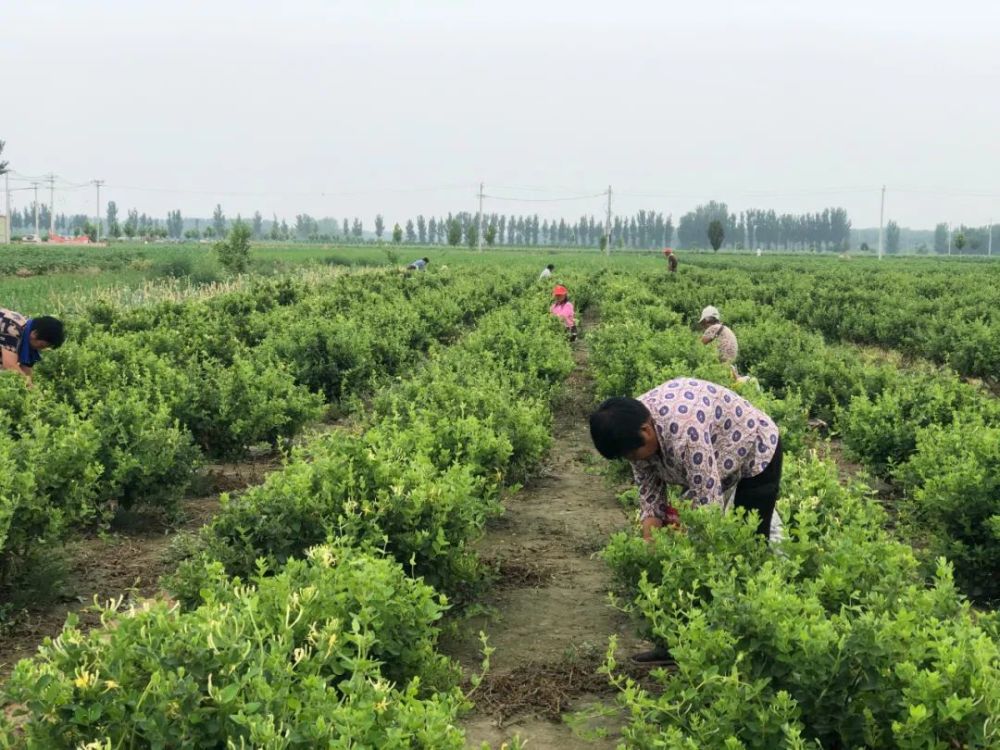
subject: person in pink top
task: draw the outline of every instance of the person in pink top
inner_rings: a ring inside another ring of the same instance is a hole
[[[554,302],[550,307],[550,313],[561,319],[564,323],[570,334],[571,341],[575,341],[577,336],[577,329],[575,319],[575,312],[573,304],[568,298],[568,291],[565,286],[557,285],[553,291]]]

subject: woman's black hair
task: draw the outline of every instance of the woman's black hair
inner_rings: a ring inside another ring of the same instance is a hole
[[[632,398],[614,397],[603,401],[589,418],[591,436],[595,447],[601,455],[608,459],[618,459],[642,446],[644,441],[641,435],[641,428],[650,418],[650,412],[642,402]]]
[[[51,348],[55,349],[60,347],[64,343],[65,335],[63,323],[59,319],[49,316],[41,316],[43,317],[33,318],[32,331],[36,334],[37,338],[49,344]]]
[[[549,264],[545,267],[549,270],[554,270],[554,264]]]
[[[425,257],[421,259],[426,263],[428,263],[430,262],[428,257]]]

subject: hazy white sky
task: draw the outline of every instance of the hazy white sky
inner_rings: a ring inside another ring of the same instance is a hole
[[[798,211],[843,204],[857,227],[878,224],[879,185],[888,184],[887,217],[916,228],[942,221],[980,223],[1000,218],[1000,3],[986,1],[814,0],[651,0],[339,1],[171,0],[6,0],[0,13],[0,132],[11,167],[28,176],[51,171],[72,181],[107,180],[102,197],[159,216],[177,207],[187,216],[208,216],[217,200],[229,214],[362,216],[367,228],[378,211],[390,225],[414,215],[476,209],[475,189],[481,179],[495,196],[557,198],[616,190],[615,210],[656,209],[679,216],[699,202],[717,197],[737,210],[748,206]],[[572,217],[603,211],[603,198],[560,202],[487,201],[486,210]],[[94,212],[92,188],[58,193],[57,210]]]

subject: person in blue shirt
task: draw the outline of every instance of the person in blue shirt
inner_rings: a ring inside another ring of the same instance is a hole
[[[407,270],[416,270],[425,271],[427,266],[430,263],[429,258],[424,257],[413,262],[407,266]]]
[[[25,377],[30,388],[32,384],[32,368],[41,358],[40,352],[44,349],[61,347],[65,337],[63,323],[54,317],[46,316],[31,318],[10,310],[0,308],[0,366],[4,370],[16,371]]]

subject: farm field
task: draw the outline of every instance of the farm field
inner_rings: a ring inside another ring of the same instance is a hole
[[[251,274],[230,279],[189,248],[115,248],[92,259],[25,257],[32,276],[2,267],[0,306],[66,316],[67,345],[46,355],[30,391],[17,375],[0,375],[0,459],[7,482],[0,496],[0,747],[59,748],[225,747],[461,748],[465,747],[588,748],[1000,748],[1000,383],[1000,265],[983,261],[683,253],[675,276],[658,255],[364,247],[256,248]],[[638,394],[678,375],[732,386],[778,422],[787,454],[779,507],[787,538],[769,549],[742,516],[682,508],[682,531],[665,530],[649,545],[638,535],[637,498],[623,464],[604,462],[590,444],[586,415],[604,397]],[[739,339],[739,386],[694,330],[704,306],[717,305]],[[576,305],[582,336],[572,343],[548,310],[552,284],[536,277],[547,262]],[[650,635],[669,645],[676,667],[648,670],[627,663]],[[433,259],[427,273],[405,273],[400,265],[424,253]]]

